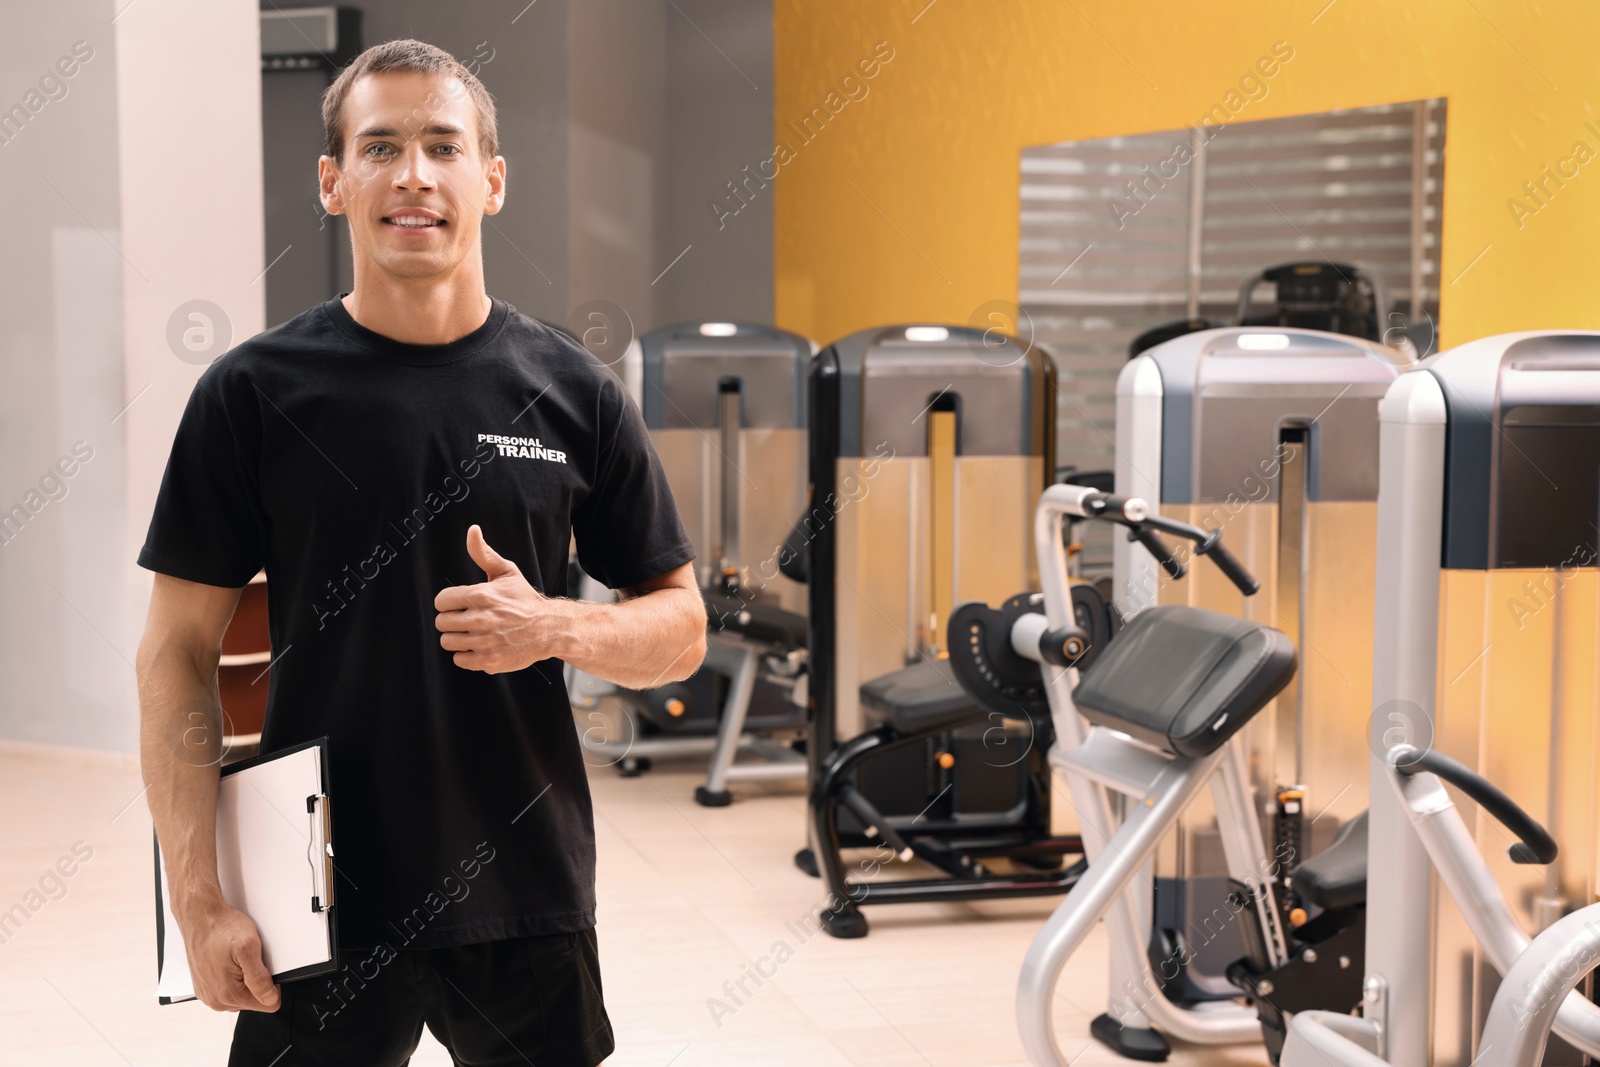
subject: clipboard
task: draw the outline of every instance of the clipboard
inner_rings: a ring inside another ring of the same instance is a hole
[[[260,933],[264,961],[278,983],[308,978],[338,970],[335,916],[333,838],[326,736],[272,753],[260,755],[223,767],[219,774],[217,829],[218,875],[225,901],[252,917]],[[195,999],[184,940],[172,913],[160,845],[155,840],[155,868],[158,1000],[163,1005]]]

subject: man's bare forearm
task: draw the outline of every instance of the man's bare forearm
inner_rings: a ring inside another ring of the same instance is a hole
[[[170,648],[147,650],[140,649],[141,765],[151,814],[161,845],[172,897],[171,908],[181,922],[188,915],[223,903],[217,873],[215,826],[222,728],[214,662],[209,675],[188,655]]]
[[[634,689],[652,688],[688,678],[699,668],[706,651],[706,616],[701,595],[693,589],[672,586],[607,604],[564,600],[558,602],[567,618],[562,631],[560,658],[577,668],[607,681]]]

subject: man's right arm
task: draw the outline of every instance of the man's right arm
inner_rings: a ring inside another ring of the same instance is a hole
[[[157,573],[137,661],[141,719],[141,765],[154,825],[161,844],[173,914],[183,932],[198,999],[216,1010],[277,1011],[280,994],[263,962],[259,932],[248,916],[225,903],[218,880],[215,841],[216,809],[223,726],[216,676],[223,637],[242,590],[192,582]]]

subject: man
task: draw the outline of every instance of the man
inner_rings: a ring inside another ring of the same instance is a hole
[[[231,1065],[402,1065],[427,1025],[459,1063],[594,1067],[614,1049],[596,962],[593,812],[560,662],[633,688],[686,679],[704,657],[705,613],[689,565],[694,555],[638,412],[613,374],[568,338],[485,294],[479,218],[502,209],[506,176],[491,97],[448,53],[418,41],[394,41],[363,52],[325,93],[320,189],[326,211],[350,219],[355,288],[229,351],[202,374],[181,420],[139,564],[157,572],[139,659],[143,774],[199,999],[216,1010],[238,1010]],[[337,848],[336,916],[343,969],[334,976],[274,985],[252,919],[226,904],[218,885],[214,829],[221,722],[216,676],[221,639],[243,586],[263,566],[270,580],[272,669],[262,752],[327,735]],[[570,539],[585,570],[621,593],[615,605],[562,600]]]

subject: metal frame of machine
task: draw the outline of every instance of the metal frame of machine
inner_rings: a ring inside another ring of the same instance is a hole
[[[1224,844],[1240,885],[1235,912],[1262,935],[1259,951],[1272,965],[1286,959],[1268,863],[1248,800],[1237,732],[1218,745],[1151,736],[1140,724],[1154,715],[1169,716],[1173,694],[1141,682],[1119,692],[1140,691],[1147,704],[1100,709],[1086,731],[1078,715],[1076,658],[1058,647],[1075,622],[1060,533],[1067,518],[1086,517],[1118,522],[1138,534],[1175,533],[1195,541],[1244,592],[1255,583],[1206,531],[1151,515],[1143,501],[1072,486],[1056,486],[1041,497],[1037,520],[1044,612],[1017,614],[986,609],[975,615],[999,630],[974,643],[987,650],[987,669],[962,676],[980,702],[1002,700],[1018,664],[1038,672],[1064,743],[1051,757],[1066,773],[1084,824],[1090,866],[1031,945],[1019,976],[1016,1010],[1020,1034],[1032,1062],[1042,1067],[1065,1067],[1072,1061],[1059,1046],[1052,1021],[1056,986],[1070,957],[1102,918],[1127,936],[1112,939],[1113,954],[1137,941],[1126,889],[1180,815],[1209,783],[1226,817]],[[1429,862],[1459,904],[1493,965],[1506,976],[1488,1014],[1479,1056],[1512,1067],[1534,1067],[1553,1030],[1590,1055],[1600,1050],[1600,1007],[1570,992],[1600,958],[1600,904],[1569,914],[1532,941],[1521,931],[1443,782],[1460,789],[1517,838],[1509,853],[1514,863],[1547,864],[1556,857],[1556,844],[1537,822],[1476,771],[1445,756],[1401,742],[1374,757],[1375,821],[1369,864],[1377,870],[1380,852],[1397,863],[1397,886],[1422,905],[1382,911],[1375,923],[1388,946],[1381,958],[1404,968],[1365,976],[1364,1018],[1322,1009],[1294,1013],[1282,1059],[1285,1066],[1406,1067],[1406,1052],[1427,1054],[1429,972],[1432,964]],[[1182,1010],[1156,994],[1148,998],[1151,1015],[1168,1031],[1197,1044],[1247,1041],[1257,1033],[1256,1013],[1240,1004],[1218,1004],[1205,1011]],[[1113,819],[1111,793],[1133,800],[1119,825]],[[1263,708],[1273,690],[1259,687],[1242,717]],[[1225,714],[1209,719],[1210,731],[1242,729]],[[1118,691],[1119,686],[1090,670],[1096,689]],[[1117,671],[1117,658],[1102,651],[1099,671]],[[1234,621],[1241,635],[1266,628]],[[1265,984],[1253,991],[1259,999],[1273,993]],[[1228,616],[1168,607],[1219,619]]]
[[[1050,832],[1050,775],[1045,759],[1048,718],[1025,727],[985,725],[985,712],[971,705],[941,663],[945,624],[959,599],[1032,582],[1027,526],[1033,495],[1053,477],[1055,371],[1052,357],[1038,346],[967,327],[915,325],[870,329],[844,338],[817,356],[812,373],[811,508],[798,529],[810,558],[811,606],[810,846],[795,856],[798,867],[827,881],[831,905],[821,919],[834,937],[859,937],[868,932],[861,906],[1061,893],[1077,876],[1062,856],[1081,851],[1079,838]],[[959,732],[975,728],[986,745],[992,733],[1025,750],[1022,757],[998,766],[1017,793],[1013,806],[996,812],[964,809],[962,782],[983,780],[984,769],[956,767]],[[879,862],[917,858],[944,872],[942,877],[896,880],[850,879],[840,850],[869,844],[888,850]],[[909,777],[930,795],[912,801],[917,810],[889,811],[873,785]],[[879,691],[880,700],[910,709],[854,736],[858,709]],[[998,855],[1040,869],[1005,873],[988,870],[982,859]],[[1006,546],[1003,518],[1016,509],[1015,544]],[[962,571],[975,552],[998,565]],[[899,574],[882,566],[898,556]],[[872,514],[884,525],[867,530]]]
[[[1346,672],[1327,668],[1327,655],[1348,644],[1364,660],[1367,646],[1358,637],[1372,617],[1360,608],[1371,589],[1349,590],[1349,576],[1372,566],[1370,547],[1376,536],[1379,399],[1401,370],[1389,349],[1350,336],[1293,328],[1231,327],[1188,333],[1130,359],[1117,380],[1117,488],[1120,494],[1158,502],[1164,512],[1207,526],[1221,525],[1249,564],[1269,579],[1267,595],[1246,601],[1202,572],[1178,586],[1164,585],[1162,569],[1147,547],[1128,537],[1113,541],[1114,602],[1125,618],[1172,599],[1257,619],[1287,631],[1300,647],[1302,670],[1246,735],[1256,809],[1266,803],[1278,809],[1269,828],[1275,852],[1289,850],[1279,878],[1283,922],[1304,920],[1287,878],[1313,844],[1312,829],[1331,830],[1363,809],[1362,791],[1345,788],[1363,769],[1366,750],[1341,723],[1345,715],[1365,716],[1364,696],[1350,693]],[[1140,879],[1130,891],[1139,931],[1158,931],[1155,885],[1182,905],[1179,914],[1208,914],[1229,890],[1221,877],[1211,899],[1188,883],[1188,871],[1170,869],[1214,813],[1202,805],[1180,822],[1174,843],[1163,847],[1160,880]],[[1222,976],[1232,938],[1213,939],[1198,956],[1184,952],[1185,922],[1175,922],[1178,942],[1148,950],[1163,959],[1177,950],[1188,962],[1162,989],[1163,998],[1183,1006],[1196,986],[1188,971],[1216,955],[1204,996],[1224,999],[1240,995],[1236,983]],[[1112,1024],[1108,1015],[1097,1020],[1096,1034],[1127,1056],[1164,1059],[1167,1044],[1140,1007]],[[1138,956],[1121,949],[1111,955],[1111,1002],[1141,983],[1148,933],[1135,938]],[[1309,799],[1332,817],[1313,827],[1305,807]],[[1308,761],[1308,746],[1321,755]]]
[[[1072,625],[1074,620],[1061,533],[1068,519],[1114,515],[1170,568],[1181,572],[1184,564],[1161,545],[1156,532],[1186,536],[1247,596],[1255,590],[1254,580],[1221,546],[1219,533],[1152,517],[1142,499],[1108,495],[1085,487],[1055,486],[1045,492],[1038,506],[1035,530],[1045,611],[1039,622],[1024,621],[1009,634],[1016,655],[1039,664],[1058,738],[1050,759],[1067,780],[1081,823],[1089,860],[1088,869],[1032,945],[1019,981],[1017,1011],[1024,1044],[1036,1064],[1068,1064],[1057,1049],[1051,1013],[1055,984],[1065,963],[1095,924],[1105,917],[1112,946],[1112,973],[1135,976],[1124,992],[1137,999],[1125,1016],[1148,1017],[1168,1033],[1199,1044],[1239,1043],[1260,1037],[1256,1011],[1235,1004],[1211,1004],[1203,1011],[1181,1009],[1145,983],[1144,935],[1147,929],[1127,888],[1193,799],[1209,785],[1219,813],[1222,842],[1231,873],[1246,890],[1247,906],[1255,910],[1272,960],[1287,956],[1272,893],[1271,864],[1258,828],[1239,735],[1208,754],[1188,758],[1165,751],[1106,726],[1085,727],[1072,698],[1078,665],[1045,659],[1040,638],[1045,629]],[[1130,798],[1119,821],[1112,802],[1118,796]]]
[[[1452,574],[1489,581],[1497,570],[1562,568],[1570,532],[1587,539],[1593,568],[1600,493],[1600,333],[1584,331],[1514,333],[1481,339],[1440,354],[1396,382],[1383,400],[1378,596],[1372,700],[1375,726],[1393,726],[1418,747],[1452,749],[1475,764],[1491,759],[1489,739],[1479,735],[1506,714],[1529,726],[1519,708],[1490,709],[1481,721],[1461,724],[1473,741],[1471,752],[1461,752],[1442,649],[1454,604],[1464,590],[1450,585]],[[1369,918],[1366,949],[1368,1001],[1362,1030],[1392,1067],[1426,1067],[1436,1054],[1470,1053],[1473,1018],[1441,1018],[1442,1005],[1461,1003],[1474,979],[1439,963],[1457,957],[1459,945],[1446,946],[1432,874],[1436,868],[1473,938],[1504,978],[1478,1047],[1506,1065],[1535,1063],[1545,1044],[1537,1023],[1553,1017],[1556,1031],[1592,1055],[1600,1054],[1600,1029],[1593,1004],[1561,993],[1574,987],[1549,970],[1557,962],[1573,967],[1574,981],[1594,966],[1595,936],[1568,942],[1569,958],[1558,961],[1562,932],[1596,923],[1594,905],[1563,918],[1534,941],[1535,954],[1500,893],[1496,877],[1472,848],[1469,864],[1461,854],[1475,842],[1458,817],[1447,819],[1449,797],[1418,782],[1401,786],[1387,745],[1373,748],[1369,895],[1386,906]],[[1541,430],[1577,429],[1587,446],[1565,453],[1588,469],[1582,483],[1547,492],[1529,453],[1545,458],[1536,439]],[[1517,977],[1529,978],[1550,994],[1514,1041],[1501,1003],[1526,991]],[[1595,838],[1591,798],[1588,826],[1574,826],[1562,812],[1561,840],[1578,851],[1565,862],[1593,877]],[[1297,1017],[1292,1033],[1345,1064],[1359,1060],[1350,1043],[1313,1031],[1327,1021]],[[1481,639],[1481,623],[1466,603],[1474,645]],[[1552,732],[1548,740],[1552,758],[1569,746]],[[1478,662],[1487,671],[1496,655],[1492,641]],[[1302,1067],[1309,1058],[1290,1047],[1285,1059]],[[1519,684],[1531,705],[1538,694]]]
[[[1381,407],[1380,556],[1374,638],[1370,827],[1363,845],[1367,898],[1384,901],[1368,918],[1360,1018],[1338,1010],[1293,1011],[1282,1061],[1287,1067],[1427,1067],[1445,1044],[1447,1058],[1528,1067],[1541,1061],[1552,1032],[1588,1055],[1600,1054],[1600,1008],[1572,990],[1600,962],[1600,904],[1559,914],[1531,941],[1507,901],[1506,882],[1528,908],[1527,878],[1515,872],[1559,859],[1552,835],[1495,786],[1477,768],[1489,764],[1517,769],[1504,747],[1477,736],[1467,748],[1468,764],[1441,749],[1462,748],[1458,725],[1471,734],[1495,728],[1493,721],[1450,722],[1453,706],[1441,660],[1453,620],[1477,635],[1485,624],[1470,585],[1503,568],[1554,572],[1570,583],[1576,570],[1593,566],[1600,519],[1600,333],[1533,333],[1481,340],[1431,360],[1389,387]],[[1126,901],[1118,898],[1168,826],[1198,791],[1200,775],[1223,773],[1176,759],[1120,788],[1145,802],[1133,805],[1102,858],[1097,858],[1032,946],[1018,983],[1018,1023],[1033,1063],[1057,1067],[1068,1062],[1056,1045],[1050,1015],[1052,990],[1070,954],[1097,919],[1109,912],[1114,956],[1138,943]],[[1227,1005],[1203,1013],[1177,1012],[1158,998],[1149,999],[1153,1017],[1172,1033],[1190,1040],[1228,1041],[1225,1014],[1234,1016],[1236,1037],[1246,1037],[1248,1015]],[[1078,753],[1062,752],[1079,779],[1116,786],[1113,756],[1093,728]],[[1443,1008],[1469,1002],[1484,1003],[1476,972],[1460,973],[1464,946],[1503,976],[1482,1016],[1452,1014]],[[1593,877],[1593,795],[1580,807],[1591,823],[1570,828],[1581,878]],[[1057,714],[1074,720],[1067,671],[1042,666]],[[1040,544],[1053,543],[1043,524],[1047,509],[1082,512],[1081,490],[1055,489],[1041,505]],[[1443,786],[1447,783],[1476,802],[1475,835]],[[1566,489],[1538,484],[1534,455],[1549,462]],[[1506,858],[1494,866],[1481,853],[1483,844],[1515,839]],[[1552,788],[1544,799],[1552,817],[1576,823],[1573,812],[1557,811],[1563,795]],[[1573,535],[1589,546],[1583,562],[1572,566],[1566,543]],[[1579,640],[1593,642],[1595,620],[1571,618]],[[1568,758],[1551,725],[1549,760]],[[1577,606],[1593,608],[1595,588],[1577,589]],[[1260,981],[1250,990],[1259,1003],[1278,992]],[[1597,724],[1565,723],[1593,739]],[[1018,654],[1028,656],[1026,635],[1012,637]],[[1575,899],[1594,899],[1591,883],[1572,894]],[[1100,857],[1103,842],[1087,837],[1092,856]],[[1462,945],[1452,929],[1458,920],[1468,939]]]
[[[690,684],[640,694],[578,675],[568,685],[578,708],[595,707],[602,696],[616,696],[625,712],[628,736],[609,740],[599,728],[580,732],[586,749],[633,774],[647,767],[651,756],[710,754],[706,783],[695,790],[697,803],[715,807],[731,803],[728,782],[743,780],[797,780],[807,775],[806,759],[773,734],[802,734],[806,691],[804,632],[804,587],[785,587],[776,567],[763,568],[763,561],[776,559],[790,517],[803,503],[803,466],[806,454],[806,373],[817,346],[802,337],[770,327],[736,323],[692,322],[656,329],[635,341],[642,413],[669,474],[685,470],[672,487],[697,549],[697,578],[708,599],[708,648],[702,671],[726,678],[726,692],[714,712],[715,731],[679,736],[664,732],[648,737],[645,721],[668,723],[694,709]],[[763,681],[785,689],[794,712],[776,723],[750,720],[757,683]],[[762,758],[738,763],[741,750]],[[744,486],[752,484],[760,499],[752,501]]]

